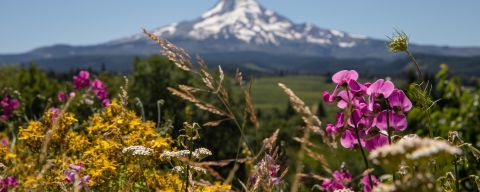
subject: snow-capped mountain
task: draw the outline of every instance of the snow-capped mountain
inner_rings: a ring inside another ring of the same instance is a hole
[[[257,50],[281,52],[285,51],[289,52],[291,48],[296,49],[300,46],[306,47],[351,48],[357,46],[357,43],[368,40],[367,36],[350,34],[336,30],[323,29],[311,24],[296,24],[287,18],[271,10],[264,8],[255,0],[220,0],[215,6],[206,12],[200,17],[194,20],[175,23],[157,29],[151,30],[154,34],[181,44],[189,40],[200,42],[208,42],[212,47],[197,45],[198,50],[192,47],[186,47],[192,51],[196,52],[213,51],[248,51]],[[107,44],[111,45],[118,45],[147,40],[144,34],[138,34],[130,37],[112,41]],[[315,50],[306,51],[301,54],[315,54]],[[226,47],[216,45],[216,43],[224,44]],[[270,48],[276,50],[269,50],[265,48]]]
[[[284,63],[293,61],[298,62],[303,58],[362,59],[371,59],[390,60],[396,56],[387,52],[386,47],[386,41],[370,38],[366,36],[353,34],[331,29],[324,29],[312,24],[304,23],[294,23],[286,17],[274,11],[266,9],[255,0],[219,0],[217,4],[196,19],[170,24],[150,31],[157,35],[169,40],[193,54],[208,55],[219,62],[241,60],[247,58],[250,63],[262,63],[262,65],[278,65],[280,57]],[[117,39],[96,45],[84,46],[57,45],[39,48],[26,53],[13,55],[0,55],[0,63],[23,63],[32,61],[54,63],[52,60],[62,60],[74,57],[83,59],[75,59],[83,62],[87,56],[90,63],[106,63],[105,58],[145,55],[157,54],[161,51],[157,45],[140,32],[128,37]],[[431,46],[421,46],[412,44],[411,48],[414,52],[438,55],[459,56],[480,56],[480,48],[455,48]],[[270,58],[276,57],[277,61],[273,62]]]
[[[260,5],[256,0],[221,0],[214,7],[206,12],[199,18],[193,21],[189,21],[178,23],[174,23],[151,31],[157,35],[167,39],[182,38],[189,38],[195,40],[238,40],[244,43],[259,46],[282,46],[282,44],[294,42],[325,46],[335,46],[345,48],[354,47],[357,41],[366,40],[366,36],[350,34],[335,30],[328,30],[319,28],[311,24],[295,24],[287,18],[271,10],[266,9]],[[134,36],[112,42],[127,42],[133,40],[143,39],[145,37],[142,33]]]

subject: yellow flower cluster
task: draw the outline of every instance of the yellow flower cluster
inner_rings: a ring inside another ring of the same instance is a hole
[[[153,190],[160,191],[180,191],[183,183],[180,176],[165,168],[166,161],[160,158],[160,154],[167,150],[176,150],[170,146],[174,141],[168,136],[162,136],[155,129],[155,122],[143,121],[134,112],[126,109],[115,100],[108,107],[94,114],[83,122],[78,122],[73,113],[54,110],[47,111],[40,120],[31,121],[24,127],[19,128],[18,142],[14,144],[13,150],[5,146],[0,145],[0,153],[3,157],[0,162],[8,167],[6,174],[14,176],[19,182],[20,188],[29,191],[50,191],[73,190],[75,186],[66,180],[68,172],[73,170],[72,165],[82,167],[75,172],[76,178],[89,177],[82,186],[97,191],[119,191]],[[219,183],[209,186],[196,186],[196,191],[224,191],[229,190],[230,186]]]

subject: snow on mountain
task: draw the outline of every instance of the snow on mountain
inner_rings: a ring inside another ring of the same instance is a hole
[[[350,48],[356,46],[357,42],[368,38],[364,36],[351,34],[335,30],[322,29],[312,24],[296,24],[287,18],[271,10],[266,9],[259,4],[256,0],[220,0],[215,6],[203,14],[201,17],[194,20],[171,24],[151,31],[153,33],[167,39],[177,38],[197,40],[227,40],[236,39],[249,45],[264,46],[280,46],[293,43],[298,44],[304,43],[319,46],[334,46],[342,48]],[[133,41],[146,38],[143,34],[138,34],[133,36],[115,41],[110,43],[124,43],[129,41]]]

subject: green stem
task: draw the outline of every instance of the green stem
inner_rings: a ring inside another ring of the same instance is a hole
[[[457,165],[457,158],[454,159],[454,163],[455,179],[455,184],[456,192],[459,192],[460,190],[459,181],[458,183],[459,179],[458,181],[459,175]]]
[[[160,132],[161,120],[161,109],[163,105],[164,101],[165,100],[160,99],[162,100],[158,100],[157,103],[157,108],[158,112],[157,117],[157,131]]]
[[[358,122],[353,122],[355,131],[358,144],[359,148],[360,148],[365,165],[367,170],[369,169],[369,166],[368,161],[363,148],[361,144],[358,128],[357,124],[356,123]],[[351,115],[352,113],[352,103],[349,92],[349,88],[350,87],[346,86],[347,95],[348,99],[348,112],[349,110]],[[371,187],[373,187],[373,184],[370,173],[369,175],[368,173],[368,177],[369,181]],[[348,116],[347,118],[349,118]]]
[[[354,126],[357,139],[358,145],[361,151],[364,162],[365,165],[367,170],[369,169],[369,166],[367,158],[365,154],[365,152],[362,146],[361,147],[361,142],[360,140],[358,128],[356,124]],[[369,173],[368,176],[369,182],[371,187],[373,187],[373,183],[371,177],[371,176]]]
[[[422,71],[421,73],[420,67],[416,60],[410,52],[410,51],[407,50],[405,51],[409,58],[415,65],[417,69],[418,74],[421,81],[422,82],[424,81]]]

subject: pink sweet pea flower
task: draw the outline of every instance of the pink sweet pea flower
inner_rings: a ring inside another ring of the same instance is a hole
[[[373,111],[374,100],[378,97],[382,96],[384,98],[389,98],[389,97],[392,93],[394,90],[394,84],[390,81],[386,81],[382,79],[379,79],[368,87],[366,92],[369,96],[369,104],[368,109],[371,111]]]
[[[337,170],[332,174],[333,178],[331,179],[326,179],[322,181],[321,187],[325,189],[328,192],[332,192],[339,189],[346,189],[349,182],[350,183],[352,179],[352,177],[351,173],[347,170]]]
[[[353,94],[358,95],[365,94],[367,89],[367,86],[363,85],[359,83],[355,80],[352,79],[348,81],[348,86],[350,90]]]
[[[397,132],[404,131],[407,127],[407,121],[406,116],[402,114],[398,114],[392,111],[389,111],[389,122],[388,122],[391,128],[394,128]],[[380,112],[376,118],[376,126],[381,130],[387,131],[387,111],[385,110],[381,112]]]
[[[374,137],[369,139],[365,141],[365,147],[368,151],[372,151],[379,147],[383,146],[388,144],[388,137],[382,134],[379,134],[375,136]]]
[[[358,74],[355,70],[343,70],[336,73],[332,76],[332,81],[338,85],[342,85],[349,82],[351,80],[358,80],[359,75]]]
[[[323,98],[325,102],[330,103],[334,101],[338,91],[339,87],[347,85],[350,80],[355,80],[355,82],[358,78],[358,74],[356,71],[352,70],[343,70],[336,73],[332,76],[332,81],[336,83],[337,84],[332,94],[326,91],[323,92]]]
[[[390,105],[393,109],[393,110],[401,112],[406,112],[412,109],[412,104],[410,100],[408,98],[403,91],[399,90],[394,90],[390,96],[389,99]]]
[[[364,175],[366,176],[363,176],[362,180],[362,184],[364,187],[363,186],[364,192],[371,192],[373,188],[373,187],[377,186],[380,182],[379,181],[374,175],[370,175],[370,179],[371,178],[373,186],[370,185],[369,177],[368,175]]]
[[[358,141],[353,130],[347,129],[342,135],[340,139],[340,142],[343,147],[349,149],[353,149],[357,144],[358,146]],[[363,140],[361,138],[360,141],[362,146],[365,144]]]
[[[336,123],[335,125],[331,124],[327,124],[326,128],[326,132],[331,135],[337,134],[340,131],[344,124],[344,114],[342,113],[337,113],[336,118]]]

